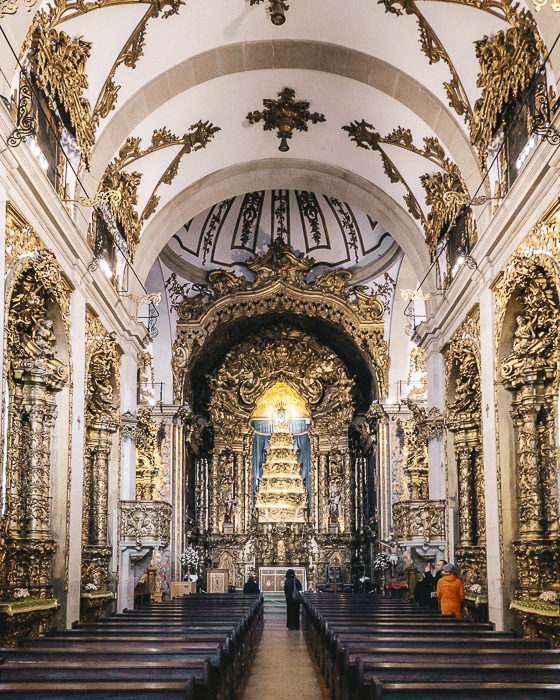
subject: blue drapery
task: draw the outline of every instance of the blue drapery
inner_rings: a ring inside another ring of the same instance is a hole
[[[270,445],[270,435],[274,427],[273,423],[265,419],[259,419],[252,422],[255,433],[253,440],[252,471],[252,503],[254,507],[255,496],[260,478],[262,474],[262,465],[266,459],[266,450]],[[302,475],[307,493],[308,511],[310,511],[311,497],[310,468],[310,441],[308,432],[309,424],[309,419],[297,419],[287,424],[294,437],[295,446],[298,451],[298,461],[302,468]]]

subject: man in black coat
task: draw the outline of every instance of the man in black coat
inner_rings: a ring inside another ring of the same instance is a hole
[[[436,610],[439,609],[438,601],[436,596],[437,584],[443,573],[443,567],[448,563],[444,560],[439,560],[435,566],[435,574],[432,574],[430,565],[426,566],[424,578],[429,587],[429,595],[430,595],[428,608]]]
[[[284,585],[284,590],[287,607],[287,623],[286,625],[289,630],[300,630],[300,603],[294,601],[293,596],[294,588],[301,592],[302,588],[302,583],[296,578],[294,569],[288,569],[286,573],[286,579]]]

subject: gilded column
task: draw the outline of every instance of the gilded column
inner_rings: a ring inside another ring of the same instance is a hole
[[[519,503],[518,509],[519,533],[522,537],[527,536],[540,535],[542,531],[543,511],[540,482],[540,472],[538,458],[536,421],[538,409],[535,405],[517,404],[512,411],[517,439]]]

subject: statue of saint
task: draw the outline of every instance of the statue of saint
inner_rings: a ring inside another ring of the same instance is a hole
[[[235,509],[237,502],[233,495],[233,491],[229,490],[226,495],[225,504],[224,523],[233,524],[233,517]]]
[[[336,487],[330,487],[329,495],[327,504],[327,508],[329,523],[333,524],[337,524],[340,516],[340,500],[341,500],[339,492]]]

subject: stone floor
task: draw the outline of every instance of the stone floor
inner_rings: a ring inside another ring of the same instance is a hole
[[[284,595],[277,596],[265,596],[265,621],[263,633],[256,656],[244,687],[239,695],[239,700],[285,700],[290,692],[298,700],[326,700],[330,697],[318,668],[310,655],[302,632],[287,630],[286,626]]]

